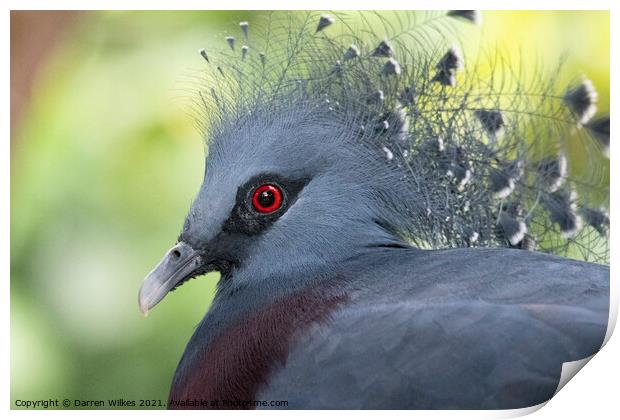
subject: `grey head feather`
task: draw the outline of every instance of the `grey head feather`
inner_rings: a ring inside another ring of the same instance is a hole
[[[540,161],[537,166],[537,169],[539,177],[539,181],[548,192],[552,193],[558,190],[564,183],[568,174],[568,166],[566,157],[564,153],[560,152],[556,157],[550,158],[546,158]]]
[[[209,62],[209,58],[206,50],[204,49],[200,49],[199,52],[199,54],[203,57],[206,62]]]
[[[359,49],[356,45],[352,44],[347,50],[345,53],[344,58],[346,60],[350,60],[359,57],[360,53]]]
[[[321,15],[315,32],[319,32],[334,23],[334,19],[331,16],[327,15]]]
[[[376,245],[402,243],[398,231],[410,221],[421,218],[423,213],[417,192],[401,179],[407,176],[407,171],[389,163],[397,159],[397,152],[386,145],[377,144],[375,151],[358,147],[359,137],[351,127],[358,124],[358,117],[329,110],[320,103],[309,102],[299,99],[276,107],[270,104],[220,126],[212,138],[207,159],[207,170],[203,185],[188,218],[190,227],[184,234],[183,239],[190,244],[199,244],[203,235],[212,236],[201,231],[202,220],[210,219],[209,225],[223,225],[235,204],[238,187],[260,174],[273,174],[286,179],[303,179],[308,180],[291,207],[263,233],[247,239],[242,239],[244,252],[265,260],[294,261],[309,271],[334,264],[345,254],[357,253]],[[280,265],[262,267],[254,271],[247,281],[286,273],[288,266]],[[243,277],[236,276],[236,284],[243,284]],[[311,225],[303,221],[312,220],[316,221]],[[230,259],[243,259],[235,254]],[[391,169],[386,171],[386,162]]]
[[[225,39],[231,50],[234,50],[235,42],[235,38],[232,36],[227,36]]]
[[[600,143],[602,150],[606,157],[609,157],[610,133],[610,119],[609,115],[599,117],[588,122],[585,126],[586,128],[594,137]]]
[[[602,236],[607,236],[609,233],[609,228],[610,220],[608,215],[605,210],[582,207],[581,210],[581,214],[584,220],[587,224],[591,226]]]
[[[342,209],[363,209],[364,216],[354,215],[379,236],[425,248],[506,246],[532,248],[567,256],[577,243],[587,260],[607,261],[609,247],[593,225],[595,237],[580,223],[582,208],[607,209],[607,186],[591,176],[597,165],[589,165],[574,174],[566,163],[564,139],[575,133],[575,123],[584,125],[583,145],[605,143],[605,121],[589,121],[596,98],[595,90],[587,80],[567,90],[550,76],[547,85],[542,77],[525,93],[510,66],[494,68],[491,80],[506,80],[496,84],[477,76],[475,68],[464,67],[453,40],[425,38],[426,30],[418,30],[416,20],[401,19],[402,27],[388,29],[378,38],[371,29],[339,24],[350,19],[349,15],[332,14],[328,20],[315,12],[270,18],[270,40],[254,35],[257,60],[248,55],[242,66],[223,57],[218,63],[228,76],[217,81],[217,104],[207,94],[202,112],[211,115],[204,132],[208,142],[207,174],[241,166],[251,168],[251,162],[230,162],[227,168],[211,160],[249,147],[258,164],[268,157],[274,147],[294,151],[301,142],[304,148],[286,154],[286,164],[298,171],[359,182],[359,190],[347,184],[347,189],[382,199],[360,202],[343,202],[335,181],[329,184]],[[558,211],[549,211],[552,195],[570,182],[579,192],[579,206],[562,217]],[[278,136],[281,146],[262,137],[268,121],[274,126],[296,124],[297,128],[287,137]],[[480,21],[478,11],[449,11],[444,16],[449,21],[455,18],[474,23]],[[523,210],[519,215],[504,210],[506,199],[517,201]],[[244,140],[234,141],[231,132],[245,126]],[[435,15],[422,25],[448,25]],[[347,162],[345,166],[327,165],[327,157]],[[463,72],[462,82],[454,85],[452,77],[457,70]],[[337,248],[338,240],[325,233],[333,242],[316,248]],[[325,236],[321,229],[314,227],[314,242]],[[271,170],[277,174],[284,163],[272,161]],[[437,96],[436,83],[451,85]],[[335,37],[322,30],[333,25]],[[308,222],[324,225],[319,219],[309,217]],[[510,106],[502,106],[506,97],[510,99]],[[324,160],[313,160],[309,156],[322,156]],[[299,204],[314,201],[300,198]]]
[[[394,54],[394,50],[390,42],[386,40],[382,40],[374,50],[372,53],[373,58],[374,57],[392,57]]]
[[[478,26],[482,24],[482,15],[480,11],[474,10],[452,10],[447,13],[448,16],[455,18],[461,19],[465,21],[469,22]]]
[[[474,115],[478,118],[485,132],[494,140],[503,132],[505,126],[505,122],[501,112],[496,110],[480,109],[474,111]]]
[[[598,94],[594,87],[592,82],[588,79],[584,79],[581,83],[567,90],[564,98],[567,104],[574,113],[576,118],[580,124],[585,124],[593,117],[596,112],[597,107],[596,104],[598,100]]]
[[[405,87],[400,95],[399,99],[402,104],[408,106],[412,106],[415,104],[416,100],[416,96],[412,88],[410,87]]]
[[[490,169],[489,176],[489,187],[492,193],[494,193],[499,199],[504,199],[510,195],[514,190],[518,181],[519,181],[523,174],[523,163],[519,160],[517,160],[503,165],[499,165],[499,167]]]
[[[239,23],[239,25],[244,35],[244,37],[246,40],[247,42],[248,36],[249,23],[247,21],[243,21]]]
[[[437,71],[436,75],[433,77],[432,81],[437,82],[445,86],[455,86],[456,82],[456,71],[463,67],[463,60],[459,51],[455,47],[451,47],[440,60],[436,67]]]
[[[523,240],[527,231],[527,227],[524,221],[520,220],[513,216],[507,213],[501,213],[499,222],[505,239],[513,246],[516,246]]]
[[[397,76],[401,74],[401,68],[397,61],[393,58],[389,58],[386,62],[383,68],[382,73],[383,75],[388,76],[393,75]]]
[[[568,188],[563,188],[553,193],[545,199],[545,204],[549,212],[551,221],[558,225],[563,235],[567,237],[572,237],[576,235],[581,228],[581,219],[577,211],[577,192]]]

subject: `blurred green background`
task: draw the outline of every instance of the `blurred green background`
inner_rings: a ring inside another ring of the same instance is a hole
[[[137,308],[137,292],[142,279],[175,240],[203,173],[203,144],[191,110],[202,60],[196,52],[203,46],[223,42],[224,35],[237,31],[240,19],[252,22],[265,12],[229,12],[82,12],[61,21],[59,36],[37,35],[23,12],[12,12],[11,262],[11,400],[59,398],[82,399],[166,399],[172,373],[193,330],[207,309],[217,281],[216,273],[191,281],[169,296],[144,320]],[[505,55],[533,63],[541,60],[551,66],[566,52],[566,74],[570,76],[588,75],[600,92],[599,110],[609,111],[609,12],[485,12],[481,38],[487,48],[498,46]]]

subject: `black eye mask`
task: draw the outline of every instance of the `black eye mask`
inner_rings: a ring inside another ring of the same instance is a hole
[[[223,225],[223,231],[229,233],[242,233],[250,235],[255,234],[260,232],[269,226],[276,220],[284,214],[295,201],[299,193],[310,180],[307,178],[293,180],[284,178],[278,175],[268,173],[259,175],[249,180],[238,188],[236,198],[236,203],[231,212],[230,216]],[[273,185],[280,189],[282,196],[282,203],[278,209],[269,213],[262,213],[256,210],[252,204],[252,197],[256,189],[265,184]]]

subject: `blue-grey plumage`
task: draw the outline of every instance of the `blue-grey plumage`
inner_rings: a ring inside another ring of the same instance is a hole
[[[398,39],[364,42],[358,37],[337,43],[326,37],[337,21],[328,15],[303,20],[300,32],[285,26],[288,56],[271,55],[252,45],[231,65],[216,63],[214,76],[219,83],[200,96],[211,118],[207,127],[208,149],[204,179],[176,244],[144,281],[138,300],[145,313],[185,280],[214,269],[223,273],[213,303],[192,337],[176,370],[170,396],[171,408],[188,399],[289,400],[289,408],[519,408],[550,399],[558,384],[562,363],[590,356],[600,348],[606,330],[609,295],[609,268],[532,251],[566,253],[578,245],[594,260],[603,261],[592,237],[604,244],[609,222],[604,207],[573,191],[579,180],[571,178],[565,156],[554,142],[544,153],[522,136],[549,119],[533,120],[515,98],[511,110],[497,106],[502,93],[475,94],[471,85],[456,79],[462,58],[453,51],[405,55]],[[557,124],[548,127],[554,139],[584,123],[586,111],[573,105],[577,92],[548,97]],[[445,16],[478,23],[478,12],[453,11]],[[433,80],[438,70],[447,72],[442,84]],[[582,229],[581,215],[589,227]]]
[[[288,400],[291,408],[340,409],[503,409],[528,407],[547,401],[556,391],[564,362],[582,359],[597,353],[606,334],[609,300],[609,269],[604,267],[521,250],[491,249],[432,251],[375,249],[341,267],[353,280],[342,287],[351,290],[349,304],[333,313],[330,324],[317,327],[301,338],[289,355],[285,365],[275,372],[268,384],[259,394],[259,400]]]
[[[605,115],[598,118],[587,123],[586,127],[600,143],[602,151],[609,158],[610,132],[610,120],[609,115]]]

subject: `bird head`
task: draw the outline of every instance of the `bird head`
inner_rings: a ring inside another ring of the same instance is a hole
[[[212,270],[222,272],[222,282],[232,283],[229,287],[259,286],[276,278],[326,269],[371,247],[402,244],[393,222],[412,210],[398,207],[403,197],[412,194],[412,189],[403,180],[406,176],[401,167],[392,163],[382,149],[370,150],[359,140],[364,134],[350,128],[360,121],[316,103],[301,101],[274,109],[273,103],[222,126],[210,141],[204,180],[187,216],[177,243],[167,252],[160,263],[145,279],[139,294],[140,309],[145,313],[159,302],[168,292],[188,279]]]
[[[204,128],[208,146],[204,179],[176,244],[144,281],[139,294],[140,309],[146,313],[170,291],[192,277],[216,269],[222,274],[217,291],[258,290],[257,297],[309,285],[298,283],[330,271],[374,248],[414,245],[421,248],[509,246],[550,252],[568,254],[568,239],[588,244],[588,254],[605,261],[608,250],[606,238],[582,227],[581,216],[598,233],[607,231],[606,203],[598,206],[596,188],[581,188],[579,200],[553,199],[551,193],[569,197],[576,184],[568,174],[563,140],[566,136],[579,135],[586,155],[599,143],[609,145],[609,118],[604,116],[589,123],[598,96],[589,81],[558,94],[553,76],[526,94],[520,82],[511,86],[496,82],[514,73],[511,68],[496,70],[487,82],[454,46],[447,47],[448,39],[418,39],[413,48],[402,37],[415,27],[379,40],[369,27],[367,40],[344,24],[344,35],[330,38],[327,34],[336,20],[310,13],[271,22],[265,38],[248,37],[248,22],[240,24],[245,45],[235,50],[235,37],[226,37],[227,50],[218,61],[204,50],[199,53],[206,62],[208,85],[199,90],[201,113],[207,115]],[[479,24],[479,15],[470,11],[450,11],[444,18]],[[541,112],[531,98],[540,98],[545,104]],[[600,241],[602,252],[594,256],[594,241]],[[604,186],[598,179],[580,185]],[[541,138],[530,137],[542,130]]]

